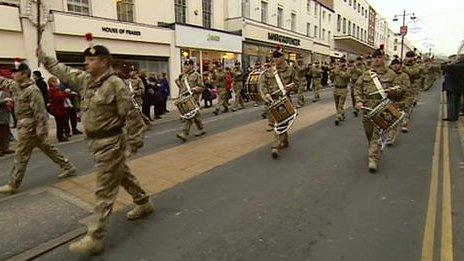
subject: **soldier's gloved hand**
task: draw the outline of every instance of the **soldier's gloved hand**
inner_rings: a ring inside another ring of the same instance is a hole
[[[272,98],[271,94],[266,94],[265,96],[267,100],[271,100]]]
[[[356,103],[356,106],[355,106],[357,110],[361,110],[363,107],[364,106],[362,102],[360,102]]]

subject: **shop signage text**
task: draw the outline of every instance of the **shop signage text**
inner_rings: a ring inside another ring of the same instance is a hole
[[[104,32],[118,34],[126,34],[130,35],[141,36],[141,32],[139,31],[126,29],[120,28],[106,27],[102,27],[102,31]]]
[[[268,32],[268,39],[270,40],[277,41],[282,43],[289,44],[297,46],[301,46],[300,39],[293,38],[285,36],[279,34],[273,33]]]
[[[216,35],[208,34],[208,36],[207,40],[210,41],[220,41],[220,36]]]

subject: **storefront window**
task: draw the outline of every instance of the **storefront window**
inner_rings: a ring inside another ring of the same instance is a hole
[[[133,0],[117,0],[116,5],[117,3],[117,13],[118,19],[119,21],[128,22],[133,22],[134,20],[134,5]]]
[[[186,23],[186,0],[175,0],[175,15],[176,23]]]
[[[211,28],[212,26],[212,1],[210,0],[202,0],[203,19],[203,26],[206,28]]]

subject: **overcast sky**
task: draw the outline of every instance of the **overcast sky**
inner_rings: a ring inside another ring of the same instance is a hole
[[[409,13],[415,13],[418,19],[417,24],[409,23],[409,32],[407,37],[420,49],[429,51],[427,45],[431,43],[433,52],[437,54],[445,54],[447,55],[456,53],[461,43],[464,39],[464,0],[372,0],[368,0],[371,5],[384,17],[388,20],[392,30],[397,33],[402,22],[401,16],[398,22],[393,22],[392,20],[395,14],[402,14],[404,9]],[[415,28],[418,32],[413,32]],[[408,17],[407,22],[411,21]]]

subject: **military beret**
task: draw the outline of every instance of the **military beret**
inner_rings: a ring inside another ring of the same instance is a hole
[[[193,65],[194,63],[195,62],[191,59],[186,59],[183,64],[186,65]]]
[[[30,67],[25,63],[21,62],[21,63],[15,65],[15,68],[12,69],[12,72],[19,72],[30,71]]]
[[[283,48],[281,45],[278,45],[272,54],[273,57],[275,58],[279,58],[283,56],[284,55]]]
[[[240,65],[240,63],[237,59],[235,62],[235,65]]]
[[[356,61],[362,61],[363,59],[363,57],[362,56],[358,56],[356,59]]]
[[[372,57],[384,57],[385,55],[384,51],[383,50],[379,48],[379,49],[374,50],[373,54],[372,52]]]
[[[409,51],[406,53],[406,57],[410,58],[414,58],[416,56],[414,51]]]
[[[394,58],[391,62],[391,65],[400,64],[401,64],[401,61],[400,60],[395,58],[395,60]]]
[[[106,47],[99,45],[95,45],[97,46],[88,47],[88,48],[84,50],[84,57],[88,56],[91,57],[110,57],[111,55],[109,51]]]
[[[270,58],[266,58],[265,63],[271,63],[272,61],[272,59]]]
[[[345,63],[346,61],[346,59],[342,57],[342,58],[339,59],[340,64],[341,63]]]

